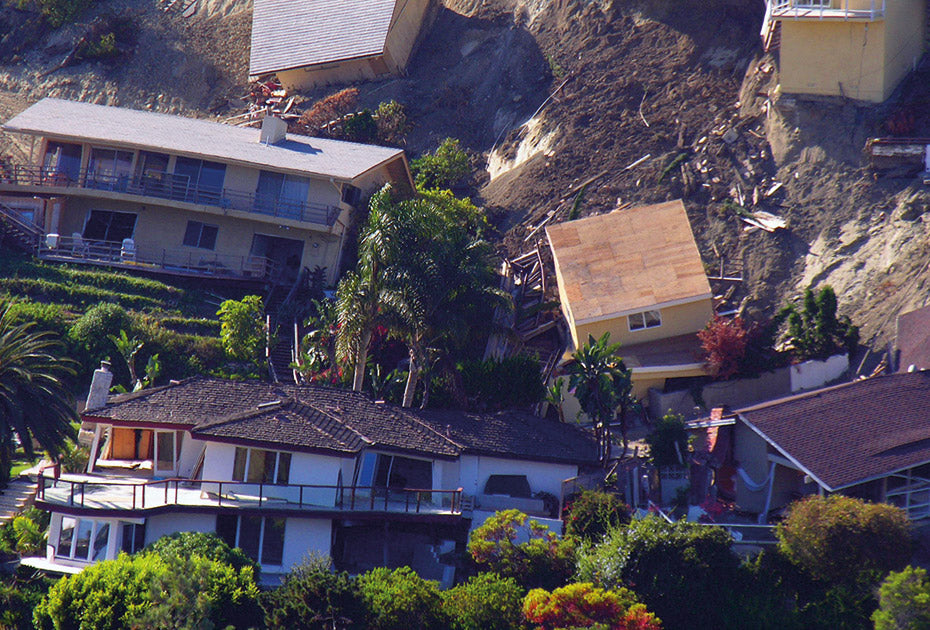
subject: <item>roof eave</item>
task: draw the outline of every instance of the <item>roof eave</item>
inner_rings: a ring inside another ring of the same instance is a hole
[[[782,455],[784,457],[813,479],[813,480],[826,491],[833,492],[837,490],[822,480],[814,473],[762,431],[748,420],[743,414],[739,413],[737,415],[748,427]]]

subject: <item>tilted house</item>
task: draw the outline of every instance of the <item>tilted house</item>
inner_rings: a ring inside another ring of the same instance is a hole
[[[897,320],[897,326],[894,352],[892,354],[894,367],[899,371],[925,370],[930,369],[930,306],[925,306],[900,315]]]
[[[2,128],[27,140],[31,163],[0,174],[0,218],[18,230],[22,238],[34,238],[40,258],[122,267],[182,275],[226,277],[260,281],[292,278],[302,268],[326,267],[329,281],[334,281],[351,214],[370,192],[389,182],[404,190],[414,186],[403,150],[287,134],[284,121],[268,117],[259,130],[170,115],[46,98],[5,123]]]
[[[712,294],[682,200],[636,207],[549,226],[547,232],[553,255],[561,305],[570,332],[574,350],[587,342],[590,335],[597,339],[609,331],[611,342],[622,342],[620,353],[633,376],[635,396],[644,397],[649,387],[662,388],[668,378],[699,376],[705,373],[696,332],[704,328],[713,315]]]
[[[320,85],[365,80],[404,71],[422,29],[430,14],[431,0],[254,0],[251,49],[249,74],[252,79],[275,73],[285,87],[292,89],[307,89]]]
[[[578,475],[579,467],[597,463],[593,438],[578,428],[522,413],[474,414],[457,411],[415,411],[372,400],[364,394],[320,387],[196,378],[99,402],[111,376],[103,369],[97,371],[82,426],[95,432],[87,474],[41,478],[36,505],[52,513],[46,558],[26,559],[27,564],[57,571],[76,571],[90,563],[138,549],[164,535],[180,531],[215,532],[262,564],[262,574],[273,580],[311,552],[331,556],[337,567],[360,572],[376,566],[411,566],[423,575],[450,584],[454,573],[453,550],[463,550],[469,528],[481,523],[492,511],[512,506],[545,518],[557,516],[563,480]]]
[[[761,404],[692,423],[692,428],[713,432],[717,444],[724,443],[730,454],[723,457],[715,475],[718,488],[735,489],[735,496],[723,496],[734,501],[738,510],[759,514],[760,521],[793,501],[806,495],[839,493],[872,501],[883,501],[899,506],[914,520],[930,517],[930,371],[880,376],[826,388]]]
[[[881,102],[887,99],[899,83],[916,65],[924,52],[927,18],[927,0],[768,0],[762,34],[764,38],[780,37],[779,52],[779,75],[781,88],[785,93],[844,97],[862,101]]]

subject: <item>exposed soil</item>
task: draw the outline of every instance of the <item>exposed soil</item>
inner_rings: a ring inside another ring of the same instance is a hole
[[[927,75],[916,76],[903,87],[901,103],[873,108],[838,102],[812,102],[778,96],[776,60],[762,54],[758,36],[763,4],[707,0],[444,0],[404,77],[359,84],[361,105],[368,108],[392,97],[405,105],[413,126],[406,147],[415,156],[447,136],[458,137],[488,169],[476,181],[473,192],[499,225],[501,253],[516,254],[535,247],[544,237],[540,222],[566,220],[581,184],[593,177],[578,205],[579,216],[610,211],[619,205],[684,198],[705,264],[716,270],[745,275],[732,300],[769,314],[809,282],[833,284],[843,309],[863,328],[863,339],[876,345],[888,340],[894,329],[894,316],[927,300],[929,196],[909,179],[878,178],[863,167],[862,150],[866,138],[888,131],[888,120],[905,121],[908,132],[930,136],[930,116],[923,114],[930,90]],[[84,63],[52,72],[82,32],[82,24],[56,30],[35,26],[34,17],[11,9],[0,9],[0,26],[36,36],[31,40],[0,39],[0,115],[4,119],[46,95],[201,116],[225,116],[245,110],[251,3],[247,0],[203,0],[192,19],[163,11],[154,0],[103,0],[82,22],[109,11],[129,12],[138,23],[138,41],[132,53],[114,61]],[[765,210],[788,219],[788,230],[747,232],[732,205],[741,199],[744,207]],[[0,156],[23,159],[6,136],[0,133]],[[301,96],[306,103],[333,91],[325,88]]]

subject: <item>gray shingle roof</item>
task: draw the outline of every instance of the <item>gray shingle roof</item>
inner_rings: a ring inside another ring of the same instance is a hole
[[[254,0],[249,74],[253,76],[271,72],[380,54],[383,52],[396,0]]]
[[[811,392],[739,410],[738,415],[784,452],[831,489],[841,488],[930,461],[930,372],[915,372],[876,377]]]
[[[399,149],[289,134],[284,141],[271,145],[259,143],[260,130],[173,115],[49,98],[45,98],[2,125],[6,131],[138,148],[290,172],[323,176],[349,181],[390,160],[402,158],[403,151]]]
[[[185,428],[193,427],[191,432],[202,439],[261,443],[299,450],[320,450],[353,455],[366,447],[449,458],[466,453],[473,453],[539,461],[593,464],[596,460],[595,444],[591,435],[572,425],[562,424],[517,411],[481,414],[450,410],[418,411],[373,401],[366,395],[352,391],[312,386],[279,385],[256,381],[231,381],[199,377],[168,386],[112,397],[106,407],[84,414],[89,419],[111,419],[123,424],[142,423],[173,424]]]

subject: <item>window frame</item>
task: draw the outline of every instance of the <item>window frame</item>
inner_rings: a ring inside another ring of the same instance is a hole
[[[217,515],[217,523],[216,532],[229,544],[229,540],[219,533],[219,518],[235,518],[235,526],[234,539],[230,545],[234,548],[238,547],[251,558],[263,566],[271,566],[276,567],[283,566],[283,554],[286,537],[286,527],[287,519],[283,517],[251,516],[242,515]],[[255,551],[254,556],[241,545],[242,526],[244,518],[258,519],[258,538],[254,545],[249,544],[249,548],[254,547]],[[267,543],[269,539],[266,534],[270,530],[276,529],[273,524],[280,521],[280,558],[277,557],[277,550],[275,554],[274,563],[265,561]],[[233,533],[231,526],[228,533]]]
[[[650,309],[648,310],[627,314],[628,328],[630,332],[636,332],[661,327],[662,325],[661,311],[658,309]],[[651,323],[647,321],[647,314],[654,316],[655,322]],[[634,317],[638,317],[640,325],[634,327]]]
[[[246,483],[256,483],[274,485],[289,485],[289,477],[292,458],[292,453],[285,451],[277,451],[248,447],[236,446],[235,450],[232,481]],[[262,451],[264,460],[260,467],[255,469],[262,471],[262,479],[254,480],[250,476],[253,460],[252,455],[253,451]],[[269,453],[274,455],[275,463],[270,476],[270,480],[264,480],[264,473],[268,470],[267,463],[267,457]],[[241,457],[242,452],[246,452],[244,458]],[[284,480],[280,479],[284,472]],[[283,466],[282,461],[287,461]]]
[[[82,518],[74,516],[63,515],[59,526],[58,539],[55,547],[54,558],[59,559],[89,563],[105,560],[109,549],[110,540],[113,530],[110,521]],[[82,524],[90,524],[89,535],[87,539],[87,549],[83,556],[78,555],[78,547],[83,546],[79,539],[83,538],[80,534]],[[65,530],[65,520],[73,521],[68,549],[67,553],[62,553],[62,534]],[[96,545],[98,536],[104,528],[107,532],[102,549],[98,550]],[[102,552],[103,556],[98,559],[98,556]]]
[[[188,220],[182,240],[182,244],[186,247],[215,251],[219,225],[210,224],[194,220]],[[205,230],[213,230],[212,238],[207,240],[209,244],[205,244]],[[188,241],[188,237],[195,227],[197,231],[192,243]]]

